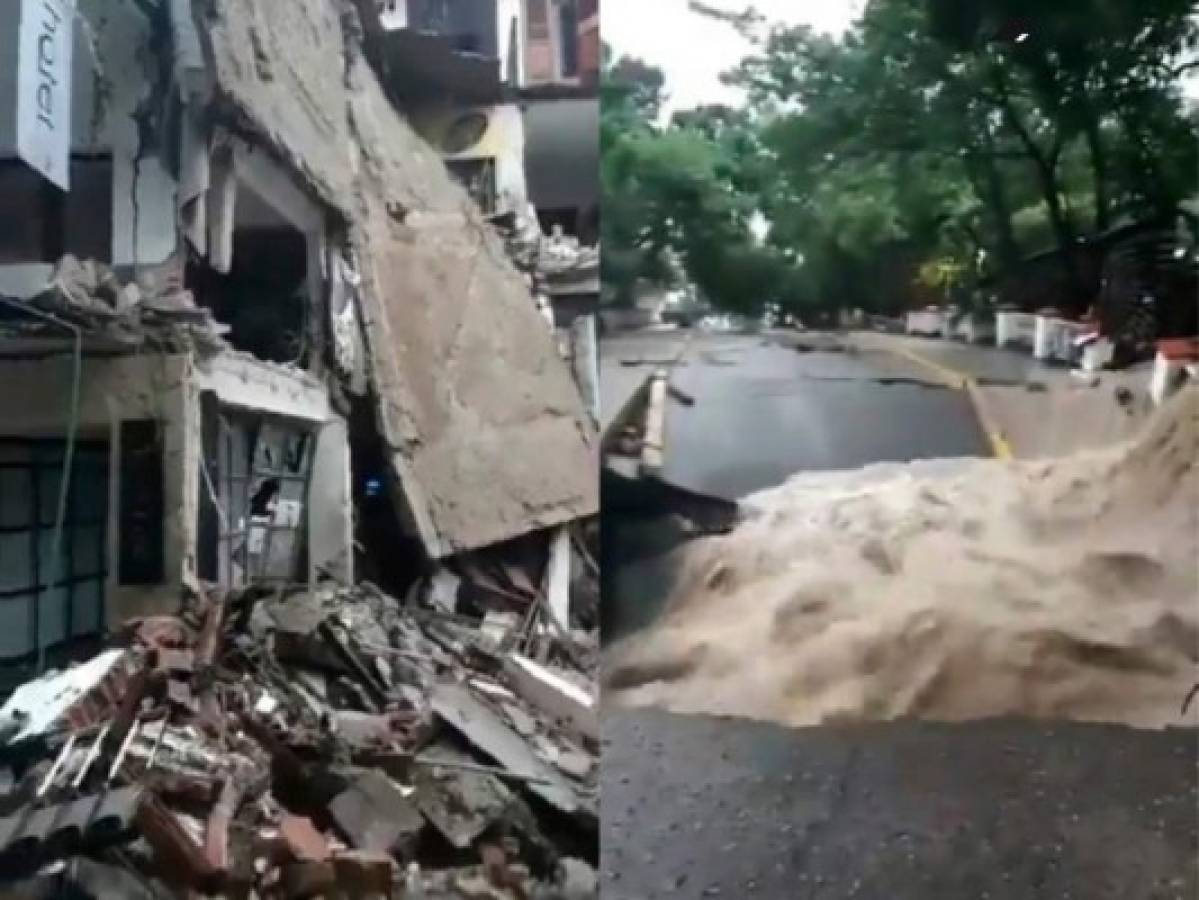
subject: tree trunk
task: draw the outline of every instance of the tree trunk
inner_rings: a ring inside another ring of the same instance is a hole
[[[1110,198],[1108,192],[1108,161],[1098,118],[1090,108],[1086,112],[1086,123],[1084,132],[1092,163],[1093,185],[1095,209],[1094,224],[1096,232],[1104,232],[1110,225]]]
[[[1057,169],[1060,152],[1060,135],[1058,146],[1048,153],[1040,146],[1025,125],[1008,92],[1006,79],[998,66],[991,69],[991,81],[997,93],[1001,113],[1011,129],[1020,141],[1035,169],[1050,222],[1062,259],[1071,299],[1080,304],[1089,303],[1091,290],[1085,281],[1079,264],[1075,229],[1062,202]]]
[[[1006,185],[998,165],[994,138],[989,126],[983,125],[982,134],[984,153],[979,163],[980,169],[982,194],[980,198],[991,213],[996,231],[1000,261],[1005,268],[1018,263],[1022,254],[1015,236],[1012,220],[1012,211],[1008,199]]]

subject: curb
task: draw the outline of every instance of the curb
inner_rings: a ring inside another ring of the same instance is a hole
[[[645,378],[641,385],[632,393],[618,413],[600,433],[601,455],[607,451],[612,442],[641,410],[645,409],[642,449],[638,465],[641,474],[654,476],[659,474],[664,464],[665,448],[665,404],[672,368],[680,362],[689,349],[694,335],[688,332],[677,352],[664,368],[659,368]]]
[[[977,420],[987,439],[994,457],[1004,461],[1015,459],[1012,446],[998,426],[976,379],[968,374],[945,366],[906,348],[886,348],[894,354],[907,359],[931,371],[949,388],[966,392]]]
[[[644,476],[657,476],[663,468],[665,447],[665,405],[669,372],[661,368],[651,376],[649,383],[649,392],[640,462],[640,474]]]
[[[673,370],[687,353],[694,339],[694,332],[688,331],[679,349],[667,367],[657,370],[650,378],[648,384],[649,393],[640,463],[640,474],[649,477],[658,477],[663,469],[665,460],[665,429],[666,401]]]

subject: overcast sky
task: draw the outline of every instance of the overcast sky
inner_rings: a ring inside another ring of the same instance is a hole
[[[689,11],[687,0],[602,0],[602,36],[618,56],[625,54],[637,57],[664,70],[669,97],[667,110],[685,109],[709,102],[738,102],[738,93],[720,84],[719,74],[733,67],[745,56],[749,49],[731,27]],[[771,21],[808,24],[819,31],[840,34],[860,13],[865,0],[751,0],[753,6]],[[707,0],[709,5],[737,11],[745,8],[748,0]],[[1188,96],[1199,99],[1199,72],[1183,85]]]
[[[637,57],[664,70],[670,110],[684,109],[711,102],[737,102],[738,94],[719,83],[718,74],[735,66],[750,50],[731,27],[689,11],[687,0],[602,0],[602,39],[611,46],[616,56],[627,55]],[[861,10],[865,0],[752,0],[752,5],[769,20],[794,24],[805,23],[818,30],[838,34],[844,30]],[[738,11],[750,4],[746,0],[708,0],[709,5]]]

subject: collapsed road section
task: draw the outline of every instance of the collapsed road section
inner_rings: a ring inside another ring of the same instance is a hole
[[[684,569],[663,617],[610,658],[605,700],[689,712],[740,715],[798,725],[908,717],[957,720],[1006,715],[1121,723],[1148,728],[1194,724],[1196,710],[1183,702],[1195,681],[1199,628],[1195,505],[1199,433],[1199,391],[1189,387],[1174,398],[1127,444],[1046,460],[960,460],[950,469],[934,461],[824,473],[803,473],[743,501],[744,519],[730,534],[691,546],[680,563]]]
[[[251,0],[129,1],[27,2],[0,38],[0,195],[14,215],[0,231],[0,686],[7,701],[0,716],[0,879],[37,891],[162,896],[183,890],[309,896],[340,888],[356,896],[424,891],[430,896],[594,895],[597,605],[593,285],[597,259],[594,186],[566,177],[585,152],[598,63],[595,3],[569,3],[571,29],[502,1],[470,5],[297,0],[285,12]],[[546,135],[578,129],[565,150]]]

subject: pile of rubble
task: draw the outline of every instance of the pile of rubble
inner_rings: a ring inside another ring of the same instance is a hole
[[[225,337],[230,327],[214,320],[211,311],[195,303],[192,293],[182,287],[181,274],[164,267],[156,277],[150,273],[141,281],[122,281],[111,268],[102,263],[66,255],[57,264],[46,288],[22,304],[24,311],[14,315],[9,308],[0,308],[0,329],[27,337],[44,335],[62,337],[62,323],[79,328],[90,336],[104,338],[119,350],[152,349],[168,352],[197,351],[207,355],[230,347]]]
[[[525,273],[535,291],[550,294],[599,279],[600,246],[583,246],[576,237],[565,234],[560,225],[555,225],[550,235],[543,234],[534,216],[519,216],[509,214],[492,220],[503,237],[508,254],[519,270]]]
[[[178,896],[181,891],[274,897],[581,898],[596,895],[598,722],[593,687],[597,649],[591,597],[596,572],[588,564],[570,585],[569,561],[592,558],[564,529],[552,545],[543,590],[476,565],[421,581],[403,603],[367,583],[351,587],[326,582],[315,590],[256,587],[226,594],[198,591],[175,616],[135,620],[107,649],[83,664],[21,685],[0,711],[4,795],[0,812],[0,878],[50,897],[70,889],[92,896]]]

